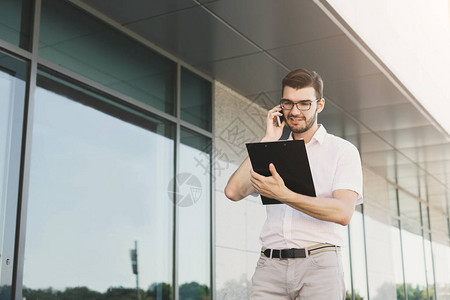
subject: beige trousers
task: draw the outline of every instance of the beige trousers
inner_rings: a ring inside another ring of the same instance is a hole
[[[318,300],[340,300],[345,299],[345,288],[341,254],[338,250],[316,253],[305,258],[283,259],[274,258],[270,259],[262,254],[258,261],[256,269],[252,279],[252,291],[251,300],[257,300],[261,299],[268,300],[307,300],[311,299]]]

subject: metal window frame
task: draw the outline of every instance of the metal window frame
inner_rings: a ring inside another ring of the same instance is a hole
[[[352,300],[356,299],[355,298],[354,287],[353,271],[352,273],[353,268],[353,264],[351,246],[351,233],[350,229],[352,225],[350,224],[349,223],[347,227],[348,245],[349,260],[350,268],[350,290],[351,294],[350,295]]]
[[[31,32],[31,50],[28,51],[0,39],[0,50],[25,60],[30,64],[26,85],[26,90],[22,141],[18,204],[14,252],[15,257],[14,261],[12,287],[12,299],[22,299],[24,260],[26,234],[27,212],[29,191],[31,152],[31,142],[33,127],[34,93],[36,86],[37,74],[40,67],[46,68],[96,90],[108,96],[144,111],[158,115],[175,124],[174,159],[174,185],[176,180],[176,174],[179,169],[180,134],[181,126],[203,136],[210,138],[214,150],[214,138],[215,134],[214,121],[215,87],[213,79],[171,54],[87,5],[79,0],[67,0],[71,3],[104,22],[110,25],[117,30],[177,64],[176,94],[176,115],[174,116],[138,101],[130,97],[100,84],[38,56],[41,8],[43,0],[35,0],[32,13],[33,17]],[[202,78],[210,82],[211,86],[212,123],[211,132],[182,120],[180,113],[180,77],[181,67],[185,68]],[[214,167],[214,151],[212,151],[210,169],[210,252],[211,257],[210,268],[210,285],[211,299],[215,299],[215,249],[214,245],[215,237],[215,204],[213,175]],[[173,288],[173,300],[179,299],[177,270],[178,262],[178,221],[177,206],[174,204],[173,235]]]
[[[211,131],[212,135],[211,140],[212,145],[211,145],[210,168],[210,201],[211,199],[210,206],[210,260],[210,286],[211,300],[216,299],[216,286],[215,282],[216,266],[216,251],[215,244],[216,246],[215,233],[215,198],[216,186],[215,181],[214,163],[216,160],[215,153],[216,155],[215,146],[215,84],[213,81],[211,87],[211,97],[212,101],[211,114]]]
[[[364,252],[365,266],[366,285],[367,291],[367,296],[369,300],[370,298],[369,279],[369,271],[367,251],[366,231],[365,220],[364,204],[361,204],[361,211],[362,219],[363,231],[362,229],[363,235]]]
[[[173,284],[172,288],[173,292],[173,300],[179,300],[179,292],[178,271],[177,273],[179,262],[179,223],[178,204],[177,193],[174,193],[175,200],[174,203],[174,240],[173,253],[174,257],[173,264]],[[180,145],[181,141],[181,126],[179,122],[176,123],[176,128],[175,165],[174,180],[175,188],[178,187],[177,179],[177,175],[180,169],[180,155],[181,149]],[[180,90],[181,84],[181,68],[179,64],[177,64],[176,85],[176,117],[180,120],[181,112],[181,94]]]
[[[435,261],[433,247],[433,236],[431,228],[430,212],[429,205],[426,205],[425,208],[426,217],[427,221],[426,227],[425,234],[427,234],[429,238],[429,242],[431,261],[431,268],[433,279],[433,295],[434,295],[433,299],[436,299],[437,294],[436,285],[436,284]],[[427,188],[426,188],[425,192],[425,196],[428,203],[429,203],[429,192]],[[425,175],[425,187],[429,186],[428,185],[427,178]],[[428,274],[426,274],[427,280],[427,288],[428,286]],[[426,263],[426,255],[424,250],[425,260]],[[428,292],[429,288],[428,287],[427,294],[429,296]],[[423,223],[423,217],[422,219],[421,217],[422,221]],[[425,242],[425,237],[424,239],[424,244]]]
[[[12,55],[17,56],[21,58],[29,61],[32,59],[32,55],[31,52],[25,50],[17,46],[0,39],[0,47],[2,50],[2,51]]]

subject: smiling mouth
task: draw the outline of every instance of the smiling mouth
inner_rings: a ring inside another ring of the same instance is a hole
[[[300,123],[300,121],[304,121],[306,119],[302,118],[292,118],[291,116],[290,120],[294,123],[297,124],[295,123]]]

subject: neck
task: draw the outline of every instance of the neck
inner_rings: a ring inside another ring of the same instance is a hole
[[[316,122],[311,128],[306,131],[302,133],[292,133],[292,136],[294,140],[304,139],[305,143],[305,144],[309,143],[316,132],[319,128],[319,126]]]

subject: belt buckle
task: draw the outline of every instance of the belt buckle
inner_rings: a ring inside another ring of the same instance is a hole
[[[298,250],[301,250],[301,258],[305,258],[308,257],[308,250],[305,248],[302,248]]]

